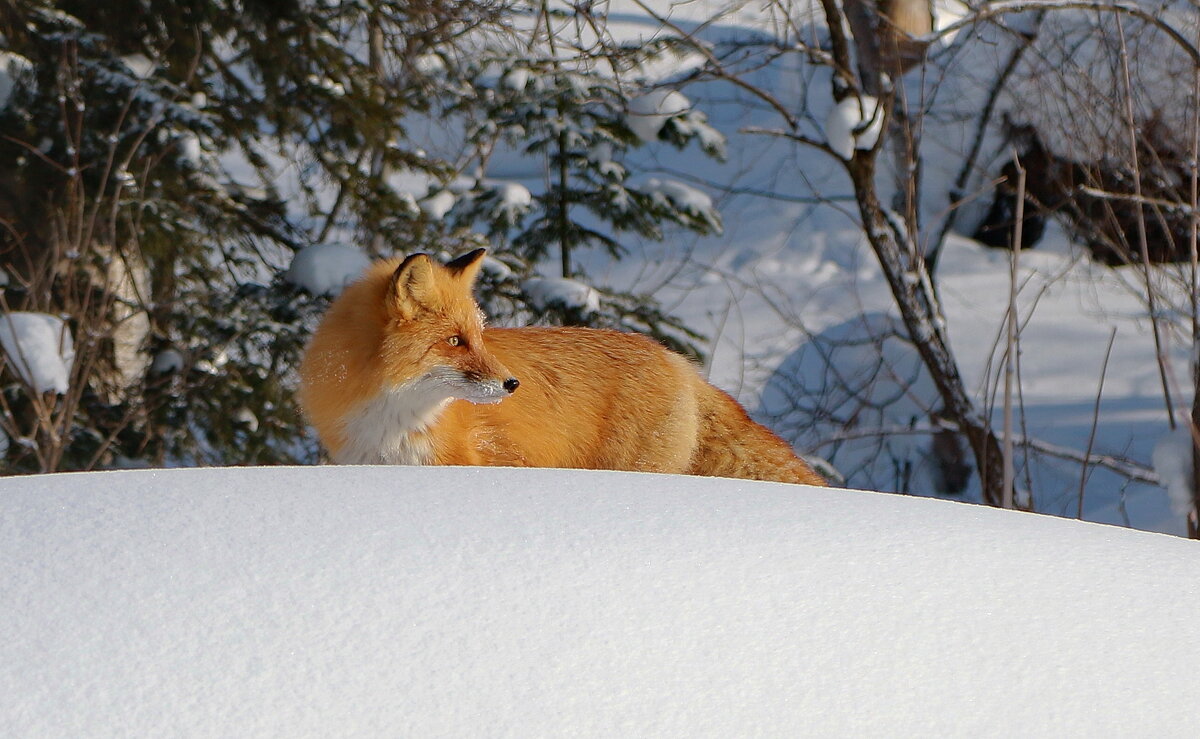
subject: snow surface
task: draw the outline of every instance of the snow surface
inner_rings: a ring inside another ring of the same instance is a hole
[[[58,317],[40,313],[24,312],[10,312],[0,316],[0,343],[8,360],[15,368],[23,381],[30,385],[36,392],[53,392],[63,395],[68,391],[72,364],[74,360],[73,342],[70,328]]]
[[[523,90],[528,83],[531,75],[530,70],[524,67],[516,67],[506,72],[500,83],[506,88],[512,90]]]
[[[307,247],[296,253],[284,277],[289,281],[314,295],[335,295],[340,293],[344,287],[358,278],[370,266],[370,259],[361,249],[347,245],[335,244],[315,244]]]
[[[143,80],[147,80],[152,77],[157,67],[156,63],[144,55],[139,53],[122,56],[121,61],[126,68],[131,72],[136,79]]]
[[[514,273],[512,269],[505,263],[491,256],[485,256],[481,267],[483,272],[489,275],[494,279],[500,281],[508,279],[512,277]]]
[[[133,471],[6,478],[0,484],[0,731],[5,736],[505,736],[744,736],[749,735],[1178,736],[1193,724],[1200,654],[1200,549],[1195,542],[1110,527],[919,498],[743,481],[606,472],[464,468],[324,467]]]

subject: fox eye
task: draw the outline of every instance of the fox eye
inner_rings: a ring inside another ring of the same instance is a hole
[[[454,335],[449,337],[446,341],[451,346],[457,346],[462,345],[463,341],[461,337],[457,335]]]

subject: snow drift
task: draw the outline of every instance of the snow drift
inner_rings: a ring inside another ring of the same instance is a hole
[[[132,735],[561,735],[934,734],[979,735],[1177,733],[1192,722],[1200,656],[1200,549],[1188,540],[933,500],[766,483],[605,472],[449,468],[329,467],[94,473],[0,479],[0,685],[0,733],[11,736]]]

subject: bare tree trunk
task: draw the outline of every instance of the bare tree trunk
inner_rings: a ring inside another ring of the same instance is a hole
[[[843,4],[845,16],[855,41],[858,71],[864,92],[877,97],[885,91],[884,74],[896,81],[907,71],[923,62],[928,42],[922,39],[933,30],[930,0],[844,0]]]
[[[933,298],[930,279],[923,260],[910,239],[903,241],[891,223],[876,194],[874,152],[865,152],[847,163],[853,183],[863,225],[911,338],[936,386],[945,408],[945,415],[956,424],[971,446],[980,478],[983,501],[996,507],[1002,505],[1004,472],[1000,445],[987,419],[978,412],[966,390],[944,329],[945,323]]]
[[[852,181],[863,227],[889,286],[906,328],[937,388],[944,406],[944,415],[956,424],[972,449],[985,503],[995,506],[1002,505],[1004,476],[1001,448],[988,420],[978,412],[965,387],[945,331],[945,321],[941,313],[926,264],[917,244],[917,234],[895,223],[879,201],[875,182],[878,151],[878,147],[869,150],[855,150],[846,166]],[[886,96],[883,86],[879,40],[880,21],[876,7],[868,0],[845,0],[845,18],[835,0],[821,0],[830,34],[834,64],[833,95],[839,101],[859,89],[869,93],[877,91],[882,102]],[[846,24],[852,29],[859,56],[857,65],[862,84],[855,83],[849,39],[845,35]],[[892,106],[884,105],[889,119]]]
[[[1190,272],[1189,279],[1192,322],[1192,361],[1193,401],[1190,418],[1193,456],[1192,463],[1192,509],[1187,518],[1188,537],[1194,539],[1200,539],[1200,441],[1200,353],[1200,307],[1200,297],[1197,293],[1197,285],[1200,280],[1200,254],[1197,249],[1200,238],[1200,170],[1196,162],[1200,154],[1200,64],[1193,72],[1191,134],[1189,143],[1192,166],[1190,180],[1189,204],[1191,213],[1189,229]]]
[[[368,53],[372,79],[373,95],[378,103],[384,99],[385,65],[384,35],[378,7],[374,7],[370,13],[368,35]],[[382,136],[371,153],[371,178],[381,181],[387,176],[385,159],[387,144],[386,136]],[[384,237],[376,224],[375,231],[371,237],[368,252],[375,256],[383,255],[385,244]]]
[[[876,10],[874,0],[844,0],[843,4],[845,17],[850,29],[857,55],[857,69],[863,92],[873,96],[880,96],[883,91],[883,62],[880,41],[880,17]],[[838,18],[828,18],[830,23],[842,21]]]
[[[1192,509],[1187,515],[1187,525],[1188,537],[1192,539],[1200,539],[1200,524],[1197,513],[1200,509],[1200,485],[1195,481],[1200,480],[1200,444],[1197,439],[1198,431],[1200,427],[1200,368],[1193,366],[1193,381],[1194,395],[1190,419],[1190,426],[1192,438],[1192,450],[1193,454],[1192,463]],[[1200,347],[1200,337],[1193,337],[1193,347]]]

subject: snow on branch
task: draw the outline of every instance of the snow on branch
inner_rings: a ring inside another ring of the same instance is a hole
[[[74,352],[71,331],[61,318],[41,313],[23,312],[9,312],[0,319],[0,345],[19,376],[26,383],[37,393],[52,392],[61,395],[69,391],[71,366],[74,360]]]

